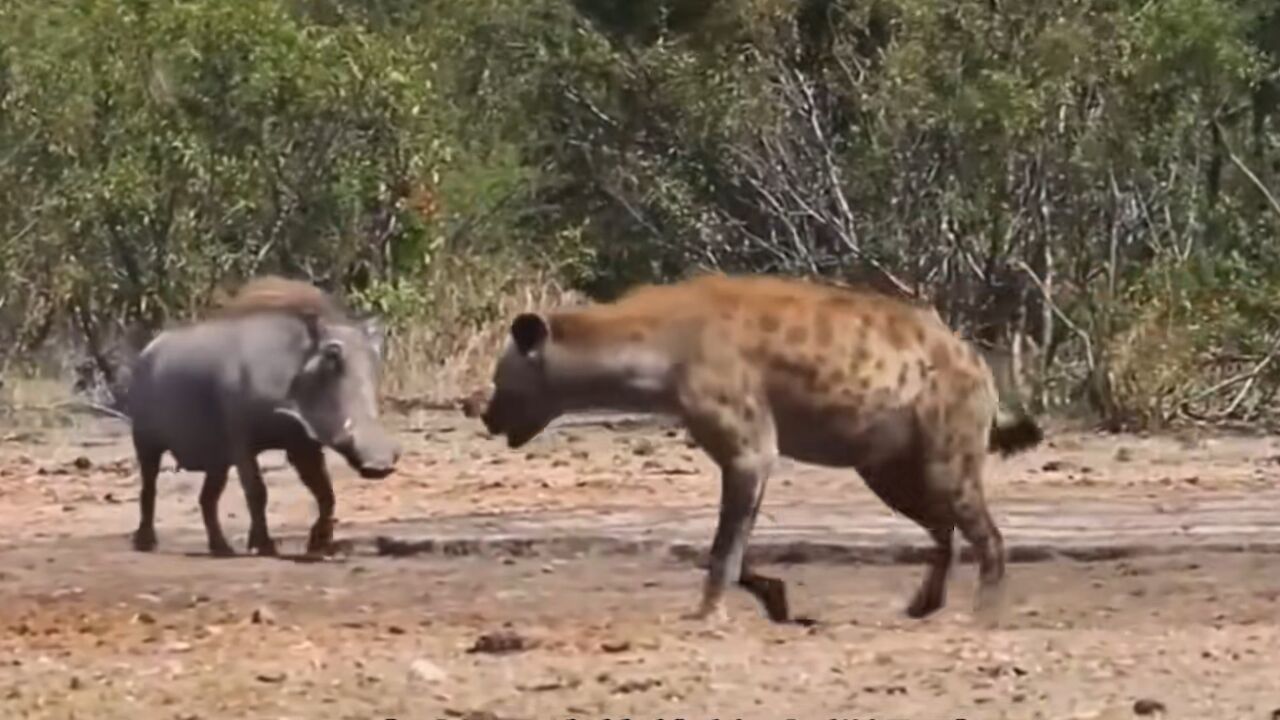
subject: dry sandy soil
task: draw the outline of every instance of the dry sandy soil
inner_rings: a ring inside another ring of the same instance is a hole
[[[680,619],[695,604],[702,575],[696,566],[659,554],[500,555],[384,557],[363,550],[318,563],[247,557],[219,560],[207,557],[196,505],[197,475],[166,473],[161,476],[160,551],[148,556],[129,550],[128,534],[137,523],[137,479],[123,424],[98,420],[59,430],[0,429],[0,718],[194,719],[661,718],[971,720],[1003,718],[1280,718],[1280,553],[1184,553],[1091,563],[1058,560],[1010,565],[1010,608],[1000,628],[983,630],[967,614],[974,583],[971,564],[953,574],[949,606],[928,621],[908,621],[901,612],[923,569],[909,565],[798,563],[767,568],[788,580],[796,611],[816,618],[812,626],[770,624],[741,592],[731,596],[732,623],[716,627]],[[719,490],[708,463],[676,432],[658,425],[556,427],[523,451],[510,451],[462,416],[425,413],[396,420],[409,451],[399,473],[381,482],[362,481],[335,462],[341,537],[368,537],[376,524],[441,522],[479,514],[500,527],[505,513],[568,510],[711,508]],[[1001,503],[1141,499],[1153,507],[1227,495],[1273,498],[1280,470],[1280,442],[1271,437],[1135,437],[1056,431],[1048,444],[1026,455],[992,462],[987,492],[998,516]],[[762,526],[779,507],[849,506],[887,515],[853,473],[787,465],[770,486]],[[276,455],[267,454],[271,528],[286,551],[299,551],[313,513],[310,501]],[[246,530],[243,498],[234,482],[222,501],[227,535],[242,549]]]

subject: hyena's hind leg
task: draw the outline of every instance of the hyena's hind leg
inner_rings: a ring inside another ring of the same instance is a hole
[[[979,568],[979,580],[974,612],[983,623],[992,624],[998,622],[1003,613],[1005,601],[1005,549],[1002,535],[991,516],[986,503],[982,486],[982,469],[986,453],[972,450],[950,465],[950,472],[955,473],[952,500],[952,510],[959,530],[974,549]]]
[[[935,544],[928,562],[926,573],[921,585],[906,610],[908,616],[915,619],[927,617],[943,607],[946,599],[946,587],[953,562],[954,554],[953,538],[954,534],[954,526],[948,522],[940,522],[925,527]]]
[[[891,508],[920,525],[930,536],[934,543],[921,584],[906,609],[906,615],[918,619],[932,614],[944,606],[946,597],[946,587],[954,556],[953,540],[955,523],[948,496],[936,488],[917,448],[913,447],[871,468],[862,468],[860,472],[873,492]]]

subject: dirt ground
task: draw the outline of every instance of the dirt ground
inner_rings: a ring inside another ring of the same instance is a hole
[[[1010,565],[1010,609],[999,629],[980,629],[969,614],[974,569],[965,563],[952,577],[949,606],[928,621],[909,621],[901,612],[924,569],[917,566],[807,563],[768,567],[789,582],[796,612],[816,618],[813,627],[769,624],[746,595],[731,595],[731,623],[716,627],[680,619],[696,602],[703,573],[695,566],[658,555],[494,556],[388,558],[358,553],[318,563],[243,557],[218,561],[207,556],[196,504],[199,476],[163,473],[158,514],[160,552],[148,556],[130,551],[127,535],[137,523],[137,478],[124,424],[86,420],[74,427],[45,430],[0,427],[0,718],[269,719],[571,718],[928,719],[1198,717],[1280,719],[1280,555],[1272,553],[1181,554],[1095,563],[1053,561]],[[719,487],[708,462],[673,429],[649,424],[568,424],[513,452],[461,415],[421,413],[395,421],[408,450],[399,472],[383,481],[364,481],[334,461],[340,536],[359,536],[376,523],[486,515],[500,525],[504,513],[575,509],[707,507],[715,504]],[[1266,436],[1133,437],[1055,430],[1045,447],[1007,460],[992,459],[987,488],[993,510],[1017,499],[1142,498],[1156,507],[1196,498],[1275,490],[1280,472],[1280,440]],[[786,464],[769,488],[762,525],[772,508],[832,504],[879,507],[854,473]],[[314,510],[277,455],[267,454],[271,528],[286,551],[299,551]],[[223,499],[224,527],[235,545],[243,549],[246,527],[243,498],[234,482]]]

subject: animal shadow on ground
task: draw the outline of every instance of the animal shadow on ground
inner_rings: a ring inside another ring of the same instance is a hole
[[[353,541],[347,540],[336,540],[330,550],[324,553],[292,552],[278,552],[274,555],[261,555],[249,552],[238,552],[234,555],[226,556],[215,555],[207,550],[201,551],[190,550],[181,552],[181,556],[189,558],[198,558],[217,561],[272,560],[290,562],[298,564],[335,563],[345,563],[355,550]]]

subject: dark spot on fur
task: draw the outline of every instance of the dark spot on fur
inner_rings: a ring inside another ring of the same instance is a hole
[[[864,393],[868,391],[871,387],[872,383],[870,378],[866,376],[860,376],[857,381],[857,385],[860,391]]]
[[[832,319],[828,313],[819,310],[815,320],[815,340],[819,346],[825,348],[830,346],[834,340],[834,331]]]
[[[808,338],[808,330],[801,326],[798,325],[789,327],[785,335],[786,342],[793,344],[803,344]]]
[[[909,379],[908,375],[909,371],[909,366],[903,363],[900,367],[897,383],[897,387],[900,389],[904,388],[908,383]]]
[[[846,381],[847,377],[844,371],[838,369],[831,372],[827,379],[830,384],[834,386],[838,386],[843,385]]]
[[[777,361],[776,369],[792,379],[796,386],[806,390],[814,387],[817,382],[817,366],[804,357],[791,357]]]
[[[893,394],[890,390],[881,387],[873,390],[867,394],[866,402],[871,407],[881,408],[891,404],[893,396]]]
[[[900,323],[892,320],[886,324],[885,336],[889,345],[896,350],[904,350],[908,345],[908,339]]]
[[[939,371],[945,371],[951,367],[953,359],[949,347],[943,343],[939,343],[930,348],[930,361],[934,368]]]
[[[691,364],[701,362],[705,356],[704,347],[702,342],[695,342],[690,344],[686,351],[685,361]]]
[[[643,331],[637,330],[633,330],[628,335],[628,341],[635,343],[640,343],[645,341],[646,335]]]
[[[885,361],[883,357],[877,357],[872,364],[872,368],[874,372],[878,374],[884,371],[885,367]]]
[[[918,344],[924,345],[926,340],[926,334],[923,328],[917,326],[916,331],[916,339]]]
[[[777,331],[781,325],[780,319],[775,315],[771,313],[764,313],[759,320],[759,325],[761,330],[767,333],[772,333]]]
[[[942,431],[938,438],[939,446],[949,452],[955,447],[955,436],[950,432]]]
[[[811,389],[817,388],[820,384],[818,370],[811,364],[805,364],[800,367],[799,378],[806,388]]]

